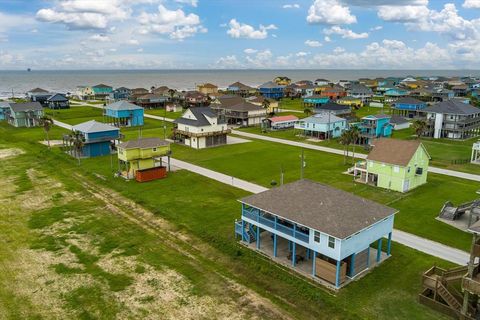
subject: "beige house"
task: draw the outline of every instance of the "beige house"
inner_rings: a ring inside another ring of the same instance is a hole
[[[207,95],[214,94],[218,93],[218,86],[214,85],[210,83],[203,83],[205,84],[201,84],[197,85],[197,91],[203,94]]]

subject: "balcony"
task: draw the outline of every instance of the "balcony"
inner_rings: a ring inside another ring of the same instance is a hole
[[[194,133],[194,132],[185,131],[177,129],[173,129],[173,130],[175,134],[179,134],[184,136],[193,137],[200,137],[215,136],[219,135],[230,134],[231,132],[231,130],[229,129],[217,131],[203,132]]]
[[[279,221],[269,217],[264,216],[261,214],[259,214],[257,210],[252,208],[250,209],[244,208],[242,216],[257,222],[261,227],[262,225],[275,230],[282,234],[292,237],[301,241],[308,244],[309,242],[309,234],[304,233],[297,229],[283,224]]]

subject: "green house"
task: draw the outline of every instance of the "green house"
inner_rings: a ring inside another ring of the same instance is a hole
[[[427,182],[427,176],[430,157],[425,147],[420,141],[416,140],[406,141],[402,140],[381,138],[381,139],[374,140],[372,144],[373,148],[367,157],[366,161],[357,162],[354,168],[354,174],[356,181],[399,192],[407,192]]]

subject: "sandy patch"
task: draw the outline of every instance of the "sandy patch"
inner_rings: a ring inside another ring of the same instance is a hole
[[[50,140],[50,145],[51,147],[55,147],[62,146],[63,144],[63,140]],[[40,141],[38,142],[43,145],[48,146],[48,142],[45,140]]]
[[[22,149],[16,148],[10,148],[6,149],[0,149],[0,160],[3,160],[9,158],[15,157],[17,156],[25,153]]]

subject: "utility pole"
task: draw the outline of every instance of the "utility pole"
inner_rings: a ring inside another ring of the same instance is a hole
[[[284,175],[283,164],[281,167],[281,174],[280,185],[283,185],[284,181]]]
[[[301,177],[299,178],[303,179],[304,175],[304,151],[302,148],[301,159]]]

